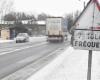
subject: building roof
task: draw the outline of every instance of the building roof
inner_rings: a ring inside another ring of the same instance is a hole
[[[57,17],[53,17],[55,16],[51,17],[47,17],[50,18],[63,18],[59,16]]]
[[[14,24],[14,21],[2,21],[4,20],[0,21],[0,24]]]
[[[37,24],[40,25],[45,25],[46,23],[46,21],[37,21]]]
[[[30,24],[28,23],[34,24],[36,21],[36,24],[41,25],[45,25],[47,23],[44,21],[38,21],[26,20],[22,20],[20,21],[24,24]],[[4,20],[0,21],[0,24],[14,24],[15,21],[2,21]]]

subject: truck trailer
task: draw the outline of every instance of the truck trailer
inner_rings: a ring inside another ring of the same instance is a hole
[[[46,27],[47,41],[51,42],[53,41],[57,41],[62,42],[66,39],[67,39],[67,25],[65,25],[66,23],[62,17],[48,17],[46,20]]]

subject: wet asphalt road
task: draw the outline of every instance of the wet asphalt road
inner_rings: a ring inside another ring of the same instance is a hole
[[[14,72],[23,67],[27,65],[31,62],[33,62],[37,60],[41,57],[45,57],[45,55],[49,55],[53,52],[59,48],[60,48],[66,45],[67,43],[68,42],[58,43],[50,43],[45,41],[41,41],[39,42],[34,42],[22,43],[18,43],[16,44],[15,42],[5,43],[1,43],[0,48],[0,79]]]

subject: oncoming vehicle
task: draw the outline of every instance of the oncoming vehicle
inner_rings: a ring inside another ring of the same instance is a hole
[[[28,42],[29,40],[29,35],[26,33],[19,33],[16,38],[16,43],[23,42]]]

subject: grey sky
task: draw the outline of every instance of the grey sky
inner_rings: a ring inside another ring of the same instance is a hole
[[[36,14],[39,13],[37,14],[44,12],[44,13],[56,16],[61,16],[67,13],[71,13],[76,11],[77,10],[82,10],[83,8],[83,2],[85,1],[86,3],[90,0],[15,0],[14,3],[15,12],[16,11],[18,11],[32,13]]]

